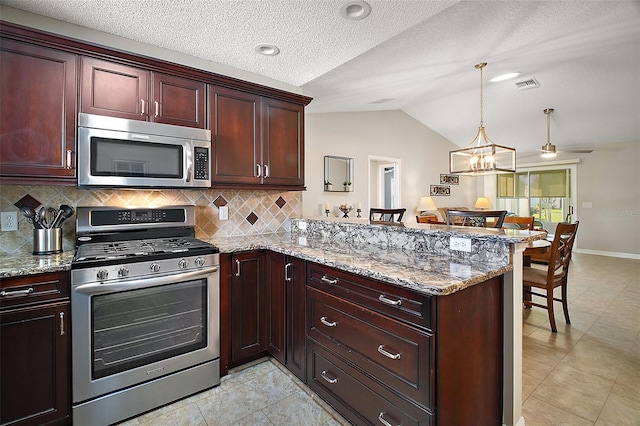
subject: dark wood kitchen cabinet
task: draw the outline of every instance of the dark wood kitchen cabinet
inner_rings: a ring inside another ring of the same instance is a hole
[[[223,187],[304,189],[304,109],[303,105],[272,99],[243,91],[209,85],[209,120],[212,133],[213,144],[212,186]]]
[[[89,57],[82,57],[80,98],[81,112],[137,120],[199,128],[205,128],[205,106],[206,86],[203,82],[147,70],[131,66]]]
[[[76,71],[77,55],[25,42],[0,38],[0,182],[5,183],[36,184],[72,184],[76,183],[75,154],[75,145],[77,77]]]
[[[496,425],[502,422],[502,279],[497,277],[446,296],[432,297],[329,267],[307,262],[307,385],[355,425],[384,424],[431,425]]]
[[[70,351],[69,284],[69,276],[66,272],[0,279],[0,367],[0,424],[5,425],[15,425],[70,424]]]
[[[284,365],[299,378],[304,381],[306,380],[306,338],[305,315],[306,291],[306,262],[297,258],[274,252],[269,251],[266,256],[267,298],[267,305],[269,309],[267,336],[267,348],[270,354]]]
[[[267,315],[266,308],[265,261],[265,253],[260,251],[234,253],[230,258],[231,262],[229,267],[230,277],[229,283],[230,317],[230,354],[229,367],[237,366],[266,355],[266,329]]]

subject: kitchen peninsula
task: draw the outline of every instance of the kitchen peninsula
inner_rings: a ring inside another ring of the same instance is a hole
[[[514,426],[521,421],[521,253],[528,242],[545,236],[535,232],[453,227],[420,224],[407,227],[370,225],[365,220],[291,219],[291,234],[268,234],[245,237],[211,239],[225,256],[265,251],[284,257],[286,265],[295,265],[294,258],[302,261],[306,294],[302,317],[306,319],[306,354],[303,367],[310,387],[356,425],[374,416],[386,421],[403,419],[416,424],[446,424],[447,415],[453,413],[485,418],[487,424],[501,423]],[[65,270],[65,255],[47,260],[27,255],[24,260],[14,262],[3,259],[0,272],[3,277]],[[471,238],[471,253],[449,250],[450,237]],[[372,340],[382,357],[374,362],[364,353],[362,338]],[[385,403],[397,408],[400,414],[389,411],[364,413],[371,404],[378,411]],[[341,334],[342,327],[351,327],[355,332],[349,335]],[[234,265],[229,262],[226,275],[235,275]],[[375,339],[390,339],[388,344],[378,344]],[[331,390],[333,384],[344,385],[344,389]],[[234,309],[234,299],[230,299],[229,311]],[[30,266],[26,258],[38,258]],[[265,274],[265,281],[273,279],[273,274]],[[225,270],[223,265],[222,288],[225,281]]]

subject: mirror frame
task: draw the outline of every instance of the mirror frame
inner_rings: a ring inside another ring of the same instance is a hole
[[[323,186],[325,192],[354,192],[354,172],[353,168],[354,162],[353,158],[329,155],[324,157],[324,179]],[[332,171],[331,163],[333,162],[338,166],[338,170]],[[344,172],[340,171],[341,162],[344,162]],[[330,182],[332,183],[331,187],[326,186],[326,182]],[[344,182],[350,182],[350,185],[344,185]]]

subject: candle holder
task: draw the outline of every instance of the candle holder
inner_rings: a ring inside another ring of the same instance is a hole
[[[356,208],[357,216],[355,217],[360,218],[361,218],[361,214],[360,214],[362,210],[359,207],[357,210]]]
[[[342,212],[343,214],[343,218],[349,218],[348,214],[353,208],[349,206],[342,204],[344,205],[340,205],[339,208]]]
[[[329,209],[325,209],[325,213],[326,217],[328,217],[330,212],[330,211]]]

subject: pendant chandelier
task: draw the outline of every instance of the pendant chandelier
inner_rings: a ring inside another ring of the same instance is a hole
[[[462,149],[450,152],[450,173],[465,174],[484,174],[504,172],[515,172],[516,166],[516,152],[514,148],[493,144],[486,135],[483,120],[483,69],[488,63],[481,63],[474,66],[480,70],[480,125],[476,136],[472,142],[466,147]]]
[[[550,117],[554,110],[553,108],[548,108],[543,110],[543,111],[547,117],[547,140],[546,144],[542,146],[541,151],[541,158],[554,158],[556,155],[556,146],[550,143]]]

